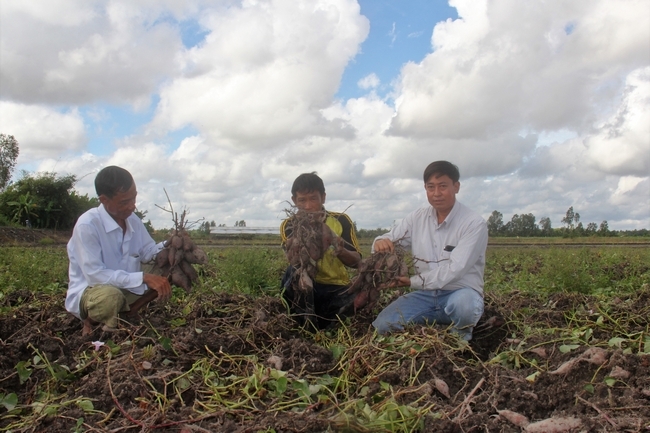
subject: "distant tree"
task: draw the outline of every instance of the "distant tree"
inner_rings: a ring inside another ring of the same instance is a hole
[[[359,230],[355,232],[358,238],[369,239],[373,239],[379,236],[388,232],[390,230],[381,228],[376,228],[378,229],[359,229]]]
[[[149,211],[145,210],[143,211],[137,210],[133,213],[141,219],[146,229],[149,234],[153,234],[155,231],[151,222],[151,220],[147,220],[145,223],[144,219]]]
[[[20,224],[24,223],[24,219],[29,218],[32,226],[40,228],[67,229],[72,228],[78,217],[88,209],[98,206],[99,202],[97,198],[90,198],[86,195],[81,196],[73,189],[76,179],[74,175],[58,176],[54,173],[46,173],[30,174],[24,171],[22,177],[7,187],[0,195],[0,214],[13,219],[18,218]],[[19,203],[32,209],[29,217],[25,217],[25,210],[16,218],[16,210],[18,206],[12,203]]]
[[[539,222],[540,234],[542,236],[551,236],[553,232],[552,229],[551,225],[551,221],[549,217],[542,217]]]
[[[538,235],[538,228],[536,222],[536,217],[531,213],[527,214],[524,214],[520,216],[521,222],[521,232],[520,236],[525,236],[530,237]]]
[[[497,236],[502,234],[504,228],[503,217],[502,213],[501,213],[496,210],[494,210],[488,219],[487,224],[488,228],[489,236]]]
[[[24,194],[19,196],[17,200],[7,202],[7,205],[13,208],[12,222],[15,223],[32,227],[31,219],[38,217],[37,208],[38,210],[38,205],[33,197],[30,196],[30,192],[28,191]]]
[[[565,228],[569,231],[573,232],[575,229],[580,220],[580,214],[576,212],[575,213],[572,205],[567,211],[565,217],[561,220],[567,227]]]
[[[18,143],[12,135],[0,134],[0,191],[4,189],[8,185],[19,154],[19,148]]]
[[[600,225],[598,231],[598,235],[603,236],[608,236],[610,232],[609,231],[608,224],[607,220],[603,220]]]
[[[215,227],[216,225],[215,221],[213,219],[210,223],[210,227]]]
[[[598,227],[596,223],[592,222],[588,223],[585,229],[585,234],[591,236],[595,235],[597,231]]]

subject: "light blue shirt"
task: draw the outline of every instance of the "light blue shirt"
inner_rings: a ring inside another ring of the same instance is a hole
[[[407,251],[411,251],[416,260],[415,265],[418,274],[411,277],[411,288],[419,290],[433,290],[437,289],[452,290],[463,288],[471,288],[483,295],[485,258],[488,239],[487,223],[481,216],[456,200],[452,209],[443,222],[439,225],[435,209],[431,206],[418,209],[408,215],[388,233],[374,239],[388,239],[403,246]]]
[[[79,217],[67,246],[69,261],[69,284],[65,302],[66,310],[80,318],[79,303],[85,288],[99,285],[109,285],[128,290],[141,296],[148,288],[143,282],[143,274],[140,264],[148,262],[163,248],[163,243],[156,244],[147,231],[142,221],[133,213],[126,220],[126,231],[124,232],[114,219],[107,213],[104,207],[101,205],[89,210]]]

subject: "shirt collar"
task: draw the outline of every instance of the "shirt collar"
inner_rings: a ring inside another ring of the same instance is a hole
[[[455,200],[454,204],[452,208],[452,209],[443,222],[439,224],[438,221],[437,217],[437,213],[434,207],[430,206],[431,211],[430,216],[436,225],[437,226],[446,225],[450,223],[453,219],[455,215],[459,212],[458,209],[460,205],[458,200]]]
[[[101,220],[107,234],[108,233],[117,230],[121,230],[121,227],[117,223],[108,213],[102,204],[99,204],[98,210]],[[127,218],[126,222],[126,226],[128,231],[132,231],[132,228]]]

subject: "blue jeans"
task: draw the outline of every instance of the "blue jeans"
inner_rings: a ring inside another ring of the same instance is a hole
[[[373,324],[379,334],[385,334],[389,332],[402,330],[406,324],[431,324],[452,325],[451,330],[467,341],[471,340],[473,329],[483,313],[484,307],[483,297],[476,290],[468,288],[453,290],[419,290],[405,294],[390,304],[378,315]]]

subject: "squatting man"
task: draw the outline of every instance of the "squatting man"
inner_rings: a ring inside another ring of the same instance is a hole
[[[378,333],[382,334],[402,329],[409,324],[434,324],[451,325],[451,330],[466,340],[471,340],[473,330],[484,311],[483,295],[485,258],[488,239],[487,224],[481,216],[455,199],[460,187],[458,167],[448,161],[436,161],[427,166],[423,174],[424,186],[429,205],[416,210],[409,214],[389,232],[376,238],[372,247],[373,252],[393,252],[396,243],[411,251],[415,260],[416,274],[410,277],[400,277],[398,281],[391,283],[388,287],[411,287],[412,291],[400,297],[381,311],[373,323]]]
[[[313,284],[313,312],[317,318],[317,327],[322,329],[335,324],[351,312],[353,297],[345,293],[350,283],[348,268],[355,268],[361,259],[361,255],[353,223],[349,216],[344,213],[326,211],[324,205],[327,198],[323,181],[316,172],[300,174],[294,181],[291,190],[292,200],[297,210],[312,213],[325,212],[324,229],[331,230],[337,248],[328,248],[323,257],[316,264],[317,271]],[[290,264],[282,279],[281,285],[284,289],[283,296],[298,321],[303,323],[310,311],[309,303],[294,288],[296,277],[295,270]],[[292,233],[292,217],[282,221],[280,229],[283,247]]]
[[[171,297],[171,287],[167,278],[143,271],[142,264],[148,264],[163,247],[163,242],[157,244],[150,236],[140,218],[134,214],[137,192],[134,180],[128,170],[115,166],[108,166],[101,170],[95,178],[95,189],[100,202],[99,206],[89,210],[79,217],[67,246],[69,261],[69,284],[65,304],[67,310],[83,321],[83,336],[91,333],[94,326],[101,324],[104,331],[114,331],[121,318],[131,321],[137,320],[139,310],[153,300],[165,301]],[[154,265],[146,265],[152,273]]]

